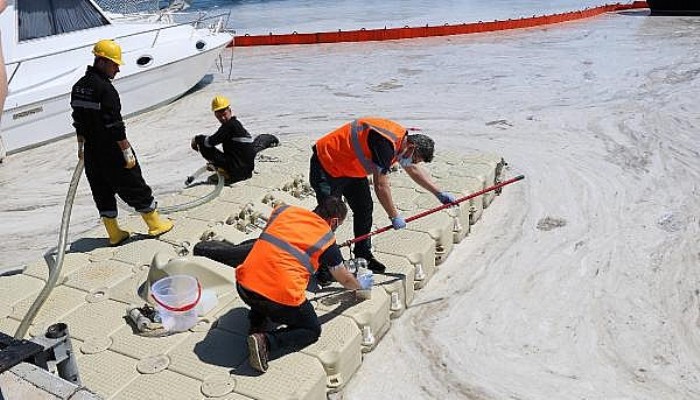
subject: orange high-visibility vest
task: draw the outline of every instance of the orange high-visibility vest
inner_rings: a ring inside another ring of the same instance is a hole
[[[316,150],[319,161],[324,169],[333,177],[365,177],[376,171],[377,167],[372,161],[368,141],[369,130],[374,130],[393,143],[394,147],[394,156],[391,163],[395,163],[406,133],[406,128],[397,123],[390,120],[378,118],[360,118],[344,125],[320,138],[316,143]]]
[[[291,306],[298,306],[306,299],[305,291],[313,273],[318,269],[320,255],[335,242],[335,236],[327,222],[313,212],[300,207],[283,205],[273,211],[264,230],[243,263],[236,268],[236,280],[245,288],[278,303]]]

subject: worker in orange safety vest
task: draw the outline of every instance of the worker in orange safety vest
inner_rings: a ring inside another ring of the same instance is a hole
[[[347,207],[341,198],[328,197],[312,211],[300,207],[284,205],[277,207],[272,213],[265,228],[244,261],[236,270],[237,290],[242,300],[250,306],[249,319],[250,324],[248,340],[250,366],[263,373],[268,369],[268,359],[282,349],[298,350],[318,340],[321,332],[321,326],[312,305],[306,298],[306,289],[311,286],[315,287],[313,276],[321,264],[328,266],[333,277],[346,288],[351,290],[370,289],[373,283],[371,278],[359,281],[345,268],[342,255],[336,242],[334,230],[343,223],[347,213]],[[269,331],[265,330],[268,319],[286,327]]]
[[[315,143],[310,163],[310,184],[314,188],[319,205],[328,196],[344,196],[353,214],[355,238],[368,233],[372,227],[373,203],[369,187],[368,175],[372,175],[375,194],[388,216],[394,229],[403,229],[407,224],[398,211],[392,198],[388,174],[393,164],[398,163],[413,181],[436,196],[441,203],[448,204],[456,200],[452,194],[440,190],[425,171],[417,165],[421,162],[431,162],[434,155],[434,141],[424,134],[408,134],[407,129],[396,122],[386,119],[371,117],[355,119],[322,137]],[[375,258],[371,251],[370,238],[356,243],[353,255],[366,259],[369,267],[372,271],[381,273],[385,271],[385,266]],[[321,283],[330,278],[322,275],[323,269],[319,275]]]

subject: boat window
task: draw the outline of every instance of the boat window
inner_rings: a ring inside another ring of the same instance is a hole
[[[153,60],[154,59],[150,56],[142,56],[137,59],[137,65],[142,66],[147,66],[151,64]]]
[[[19,27],[19,41],[33,39],[91,28],[110,24],[90,0],[17,0]]]

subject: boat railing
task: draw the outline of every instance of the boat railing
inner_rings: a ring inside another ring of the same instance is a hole
[[[224,21],[225,27],[228,24],[231,11],[223,12],[219,14],[211,15],[207,12],[199,11],[194,12],[176,11],[161,11],[159,12],[145,12],[125,14],[106,12],[105,14],[111,21],[142,22],[176,24],[197,24],[205,20],[221,17],[225,17]]]
[[[189,25],[193,26],[196,29],[202,29],[207,28],[213,33],[230,32],[225,28],[230,18],[230,11],[206,16],[193,21],[173,23],[132,33],[120,35],[116,35],[112,38],[118,40],[124,38],[139,36],[149,33],[156,32],[158,37],[160,32],[167,30]],[[63,49],[41,55],[15,59],[7,61],[6,66],[17,64],[17,67],[12,75],[19,69],[19,64],[34,60],[52,56],[71,51],[87,48],[91,48],[94,44],[91,43]],[[151,45],[153,48],[158,41],[156,38]],[[213,20],[217,20],[207,25],[206,23]],[[9,77],[8,81],[11,81],[12,77]]]

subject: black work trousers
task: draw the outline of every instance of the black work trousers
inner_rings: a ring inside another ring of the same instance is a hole
[[[251,308],[249,315],[250,327],[256,327],[265,326],[268,318],[275,323],[287,325],[286,327],[266,332],[265,333],[269,342],[269,349],[271,356],[279,355],[281,351],[297,351],[317,341],[321,333],[321,326],[315,311],[308,299],[298,306],[289,306],[278,303],[245,288],[237,283],[237,290],[242,300]]]
[[[344,177],[340,177],[336,178],[329,175],[324,169],[314,151],[310,161],[310,169],[309,176],[311,185],[315,191],[316,198],[319,205],[326,198],[332,195],[338,197],[344,197],[353,213],[353,226],[355,238],[370,232],[372,227],[372,221],[373,203],[367,177],[358,178]],[[356,257],[361,257],[367,259],[371,258],[371,239],[367,239],[356,243],[353,251]]]
[[[139,163],[130,169],[124,168],[125,162],[117,145],[116,150],[110,146],[102,147],[92,146],[86,143],[84,155],[85,171],[91,190],[93,198],[101,217],[113,218],[117,216],[117,205],[115,195],[117,195],[138,212],[146,213],[154,210],[156,205],[150,188],[143,179]]]
[[[200,152],[205,159],[216,167],[224,169],[230,177],[225,183],[229,184],[245,180],[251,178],[252,174],[248,171],[242,171],[232,167],[232,166],[224,152],[213,146],[200,146],[199,148]]]

